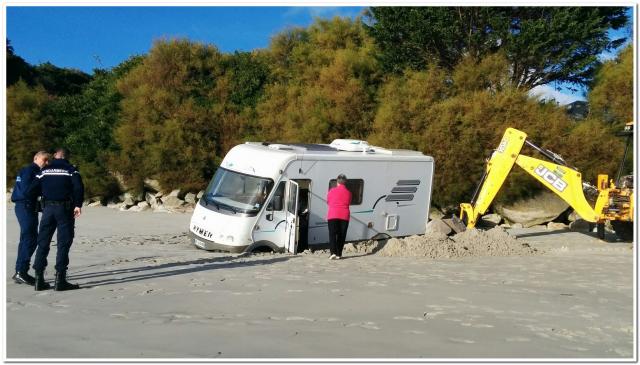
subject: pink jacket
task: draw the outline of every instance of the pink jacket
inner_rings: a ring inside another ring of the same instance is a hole
[[[327,219],[339,219],[348,221],[350,217],[350,213],[349,206],[351,202],[352,195],[350,191],[343,185],[339,185],[334,188],[330,189],[327,195],[327,200],[328,208]]]

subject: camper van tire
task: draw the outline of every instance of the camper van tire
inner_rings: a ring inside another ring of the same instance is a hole
[[[244,251],[247,252],[255,253],[278,252],[282,252],[284,248],[276,246],[274,243],[267,241],[260,241],[254,243],[247,247],[248,248]]]

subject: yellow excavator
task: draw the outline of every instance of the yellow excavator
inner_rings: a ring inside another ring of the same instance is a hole
[[[479,217],[485,213],[498,193],[514,165],[519,166],[570,205],[581,218],[596,225],[598,238],[604,239],[604,223],[609,220],[618,237],[624,240],[633,240],[633,215],[634,207],[633,176],[621,177],[633,131],[633,122],[626,124],[624,133],[627,137],[627,143],[616,181],[604,174],[598,175],[596,187],[583,183],[580,172],[569,166],[560,155],[538,146],[529,140],[526,133],[513,128],[507,128],[499,145],[488,161],[485,171],[470,203],[461,203],[459,218],[455,219],[458,230],[475,227]],[[531,148],[551,161],[542,160],[521,154],[524,145]],[[597,192],[597,198],[593,208],[585,197],[583,188]]]

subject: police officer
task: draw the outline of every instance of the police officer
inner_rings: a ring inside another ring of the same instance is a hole
[[[49,289],[49,285],[44,279],[44,271],[47,265],[47,258],[53,233],[57,230],[57,239],[56,272],[54,290],[58,291],[78,289],[78,285],[66,282],[66,273],[69,261],[69,251],[73,240],[75,219],[81,215],[81,210],[84,194],[84,188],[81,177],[76,167],[70,164],[66,159],[69,155],[69,151],[64,148],[58,148],[55,152],[53,161],[41,171],[34,183],[30,188],[30,194],[41,193],[43,202],[43,211],[37,241],[37,248],[33,266],[35,273],[35,291]]]
[[[37,242],[38,215],[36,207],[37,201],[35,197],[28,197],[27,192],[29,187],[36,178],[36,176],[46,164],[49,158],[49,154],[44,151],[39,151],[34,155],[33,162],[29,165],[22,168],[18,173],[12,194],[11,199],[15,204],[15,211],[20,227],[20,238],[16,263],[16,271],[12,278],[15,283],[34,285],[36,279],[28,274],[31,257],[35,251]]]

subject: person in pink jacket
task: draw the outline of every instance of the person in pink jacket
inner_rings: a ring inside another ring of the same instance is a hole
[[[337,178],[337,186],[329,190],[327,197],[328,211],[327,216],[329,233],[330,247],[331,254],[330,259],[339,259],[341,258],[349,223],[350,215],[349,206],[352,198],[352,194],[346,187],[347,178],[344,174],[340,174]]]

